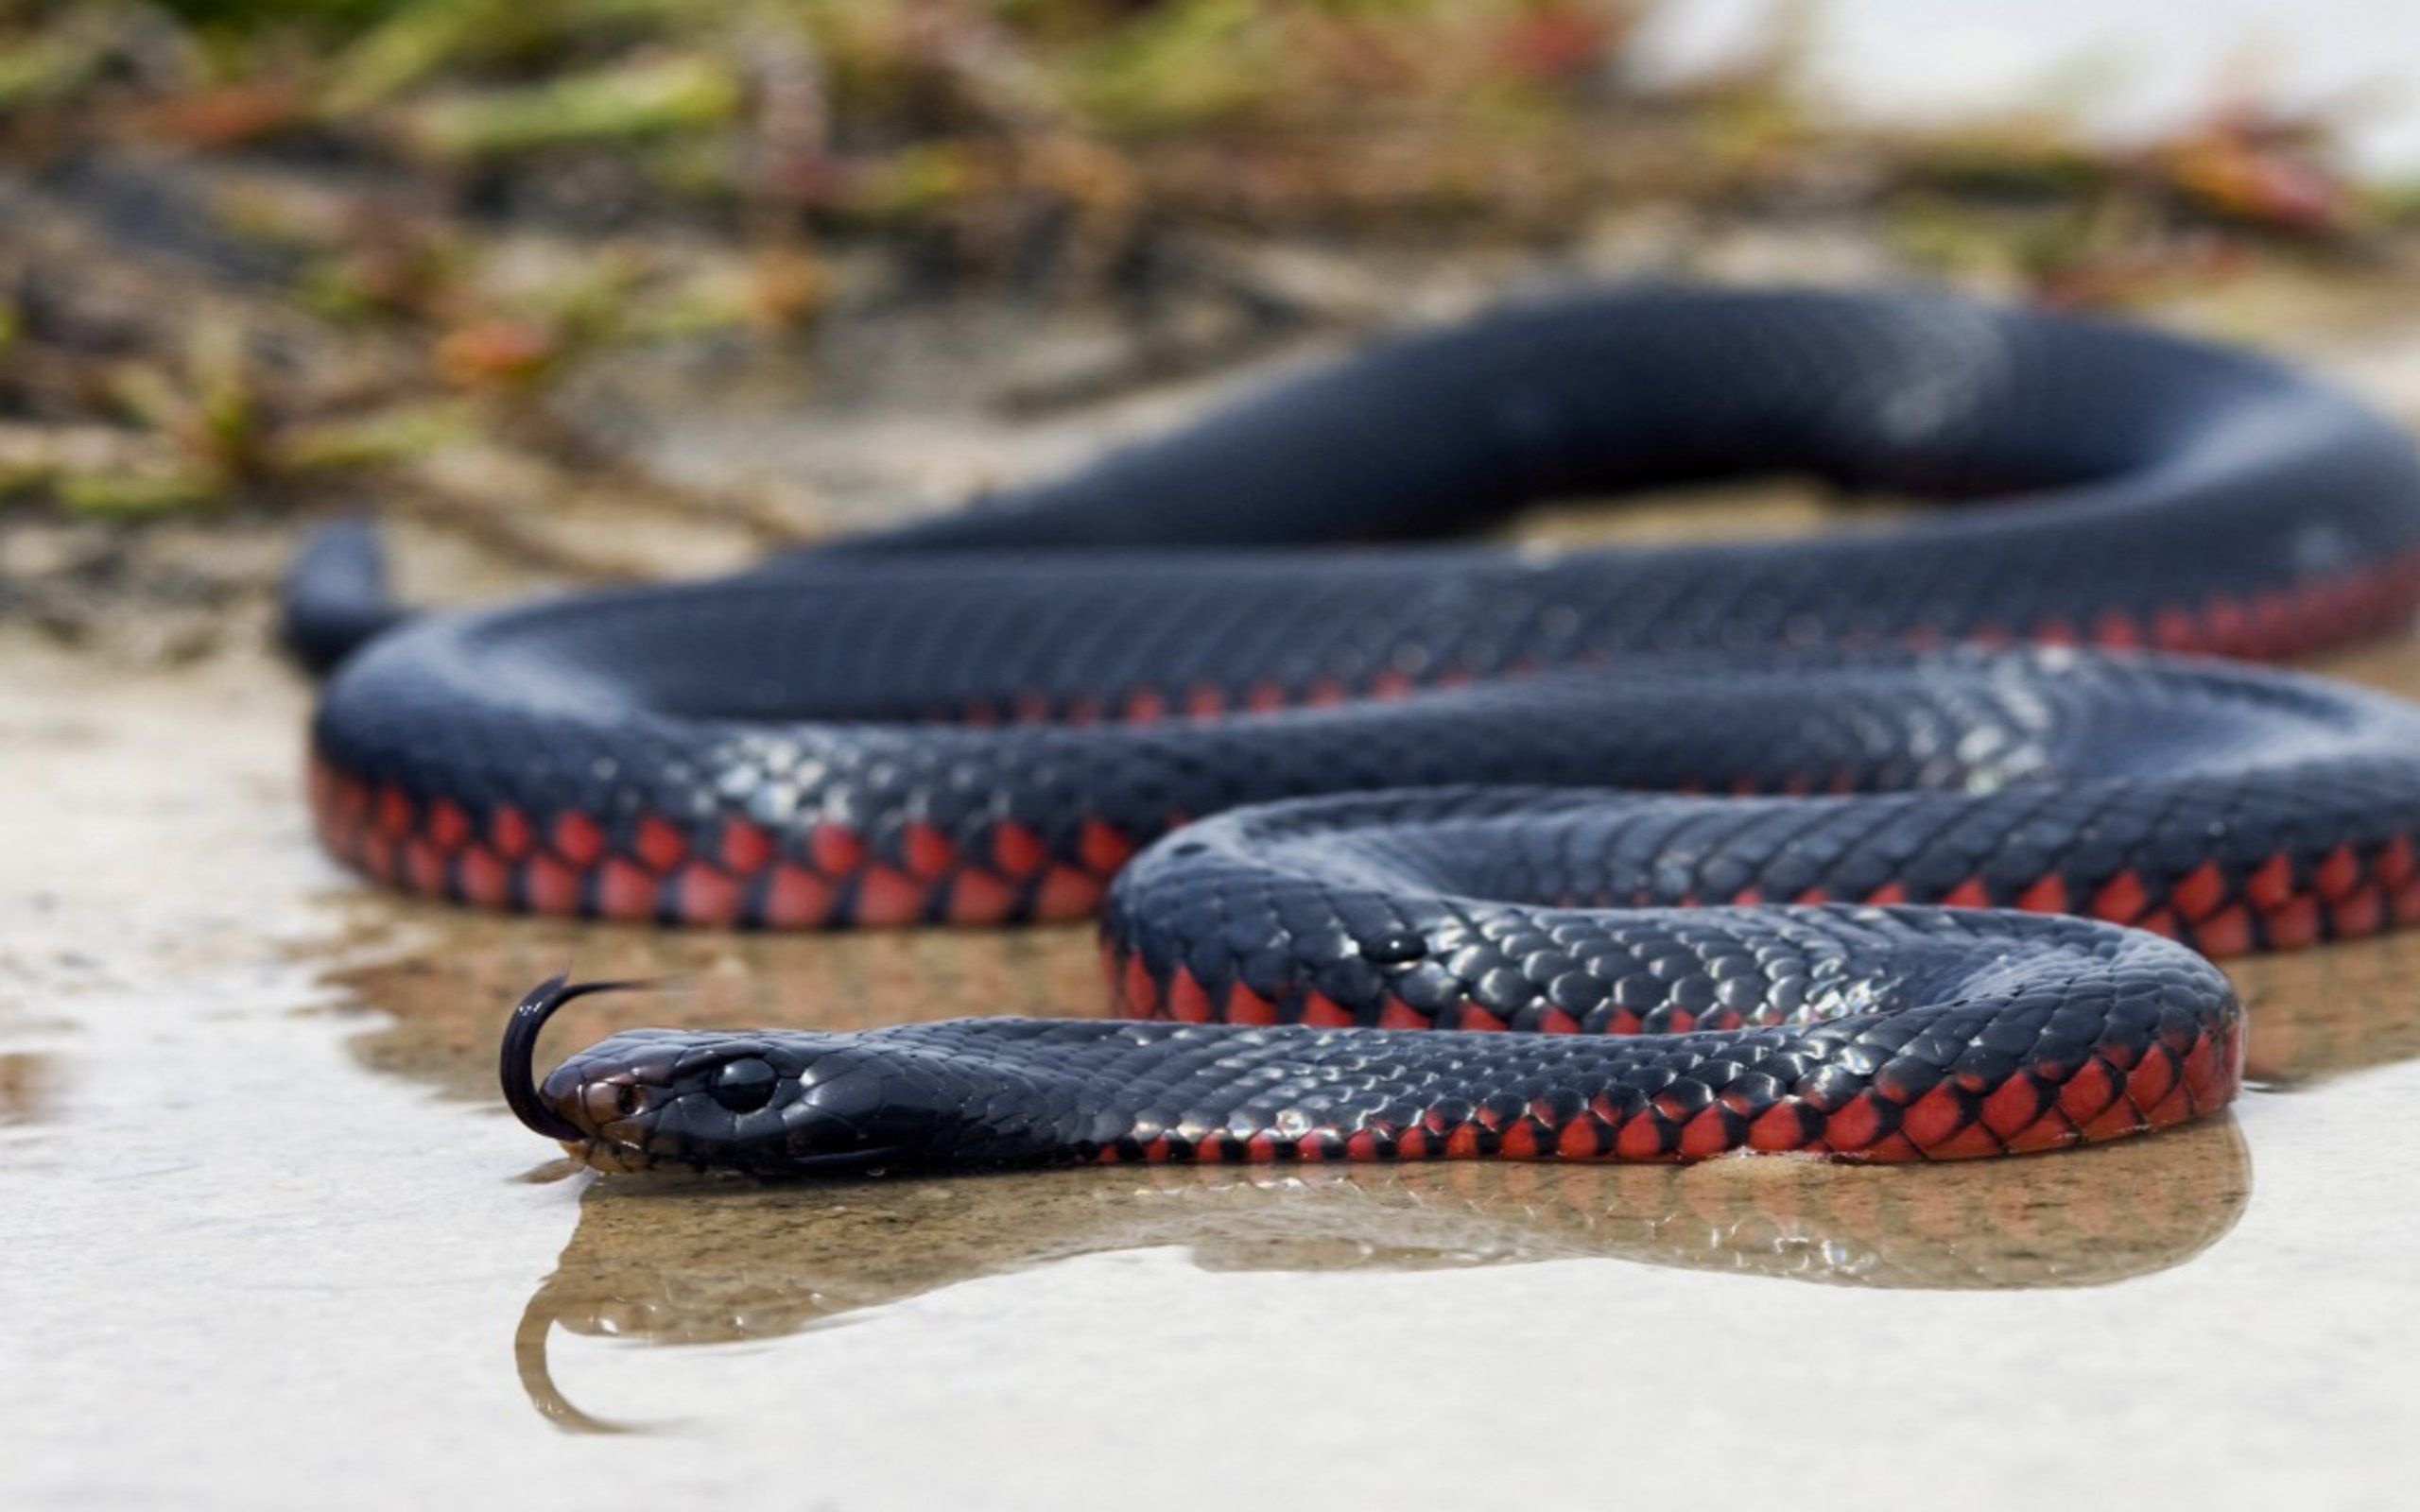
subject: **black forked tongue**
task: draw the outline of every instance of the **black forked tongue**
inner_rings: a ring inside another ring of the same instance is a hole
[[[576,1143],[587,1138],[587,1133],[548,1105],[539,1091],[533,1062],[535,1046],[542,1028],[558,1008],[578,998],[600,992],[639,988],[650,984],[639,981],[568,982],[566,973],[559,973],[539,984],[516,1006],[507,1023],[500,1049],[499,1073],[504,1098],[516,1116],[531,1130],[554,1140]]]

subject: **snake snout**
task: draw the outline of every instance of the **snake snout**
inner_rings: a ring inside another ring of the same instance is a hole
[[[537,1040],[545,1023],[563,1005],[579,997],[631,985],[609,982],[572,984],[565,973],[558,973],[536,986],[516,1006],[507,1023],[499,1052],[499,1075],[504,1098],[515,1116],[533,1131],[570,1144],[588,1139],[589,1131],[568,1114],[555,1085],[562,1073],[560,1068],[543,1090],[534,1085],[534,1058]]]
[[[535,1043],[546,1022],[564,1003],[630,983],[570,984],[560,974],[539,985],[516,1006],[504,1033],[498,1065],[504,1096],[516,1116],[530,1129],[560,1142],[582,1161],[606,1171],[717,1170],[773,1176],[873,1168],[931,1143],[953,1125],[954,1108],[924,1078],[906,1074],[896,1054],[887,1055],[848,1034],[705,1033],[661,1029],[625,1030],[569,1057],[539,1081],[534,1071]]]
[[[784,1034],[778,1037],[637,1030],[616,1035],[571,1057],[547,1076],[534,1096],[578,1134],[564,1141],[584,1162],[610,1172],[658,1170],[734,1172],[767,1177],[851,1171],[881,1165],[930,1130],[930,1122],[895,1099],[878,1057],[866,1056],[844,1036]]]

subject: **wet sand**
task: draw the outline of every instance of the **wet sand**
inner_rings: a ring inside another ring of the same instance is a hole
[[[0,1276],[0,1503],[32,1505],[482,1504],[1022,1507],[1564,1504],[1754,1495],[1806,1507],[1947,1499],[1958,1506],[2380,1505],[2405,1498],[2420,1470],[2411,1403],[2420,1393],[2419,1234],[2420,936],[2241,964],[2254,1016],[2252,1087],[2230,1118],[2105,1149],[1936,1169],[1862,1170],[1768,1160],[1668,1171],[1458,1166],[1290,1174],[1118,1171],[785,1188],[595,1179],[504,1117],[492,1091],[494,1035],[516,994],[569,959],[583,972],[672,976],[662,994],[579,1004],[547,1036],[551,1050],[634,1021],[849,1026],[972,1012],[1096,1012],[1094,951],[1082,931],[753,938],[473,917],[372,894],[319,856],[305,833],[296,773],[308,690],[268,661],[231,656],[171,675],[126,673],[23,643],[0,642],[1,798],[0,1199],[14,1242]],[[2420,695],[2418,641],[2347,660],[2334,670]],[[2341,366],[2394,398],[2420,344],[2371,345]]]

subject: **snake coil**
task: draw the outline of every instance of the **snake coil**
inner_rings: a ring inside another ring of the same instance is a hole
[[[2363,935],[2420,918],[2420,719],[2398,704],[2327,683],[2187,655],[2272,659],[2344,644],[2405,623],[2420,585],[2420,460],[2394,427],[2342,396],[2255,356],[2121,326],[1905,294],[1634,288],[1575,292],[1396,340],[1060,479],[714,582],[620,590],[387,627],[365,537],[337,538],[297,575],[295,637],[341,665],[315,720],[314,809],[334,853],[382,882],[487,907],[746,928],[1101,919],[1121,1022],[965,1020],[845,1034],[625,1032],[531,1082],[536,1030],[578,988],[552,981],[515,1013],[502,1061],[515,1112],[598,1166],[799,1171],[992,1167],[1092,1160],[1692,1159],[1743,1149],[1888,1160],[2045,1149],[2161,1126],[2220,1107],[2238,1084],[2240,1012],[2210,956]],[[1941,509],[1811,540],[1540,552],[1426,541],[1539,498],[1775,471],[1945,502]]]

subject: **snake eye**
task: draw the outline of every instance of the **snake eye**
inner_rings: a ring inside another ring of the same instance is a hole
[[[762,1058],[749,1057],[730,1061],[718,1069],[708,1090],[715,1101],[726,1110],[735,1113],[752,1112],[766,1107],[773,1095],[779,1078],[774,1068]]]

